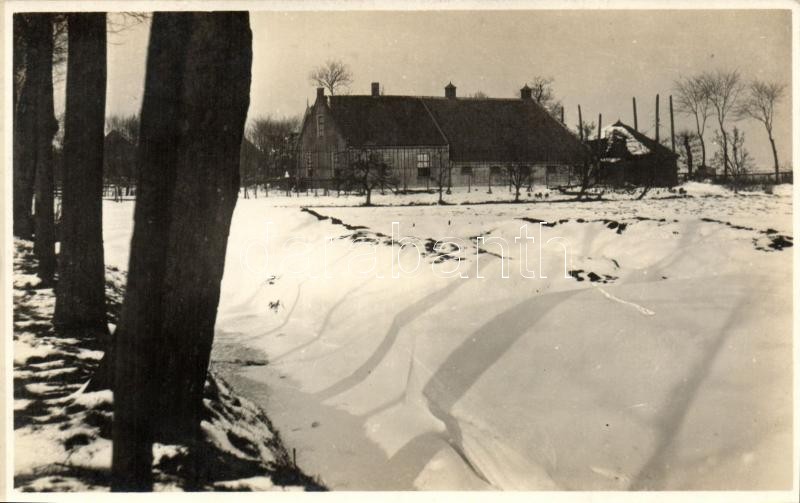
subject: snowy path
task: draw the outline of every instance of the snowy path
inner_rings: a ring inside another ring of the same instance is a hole
[[[359,235],[381,241],[391,233],[391,221],[400,221],[402,234],[428,239],[457,235],[470,250],[461,263],[471,279],[440,278],[432,273],[431,257],[423,258],[419,273],[391,279],[392,247],[381,243],[371,249],[340,238],[355,231],[291,207],[275,207],[270,200],[241,200],[234,216],[217,328],[217,352],[239,345],[266,356],[269,366],[244,368],[227,378],[238,392],[262,404],[307,473],[319,475],[333,489],[781,489],[791,482],[791,250],[761,252],[755,246],[768,244],[767,227],[791,235],[791,206],[782,206],[787,198],[749,198],[623,202],[577,206],[560,204],[385,208],[317,208],[319,214],[367,228]],[[569,241],[569,269],[584,281],[561,277],[563,250],[555,246],[544,249],[542,269],[549,278],[526,279],[519,275],[520,254],[514,243],[523,216],[562,222],[544,231]],[[502,278],[500,259],[486,254],[475,257],[474,235],[503,236],[510,242],[509,278]],[[604,285],[589,280],[589,272],[609,280]],[[607,220],[628,224],[621,232]],[[475,278],[476,260],[484,279]],[[752,215],[771,210],[769,219]],[[119,261],[121,246],[111,243]],[[447,261],[434,267],[456,267]]]

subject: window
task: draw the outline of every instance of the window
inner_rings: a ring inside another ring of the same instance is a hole
[[[417,156],[417,167],[418,169],[425,168],[430,168],[430,154],[428,153],[418,153]]]
[[[418,166],[417,171],[417,176],[421,178],[425,178],[430,177],[430,168],[419,168]]]
[[[461,174],[464,175],[472,175],[472,167],[470,166],[462,166],[461,169]]]
[[[313,162],[312,153],[310,152],[306,152],[305,155],[305,163],[307,176],[310,176],[313,170]]]
[[[320,114],[320,115],[317,116],[317,136],[319,137],[323,137],[324,135],[324,116]]]
[[[493,175],[497,175],[502,173],[502,167],[498,166],[491,166],[490,170],[490,174]]]

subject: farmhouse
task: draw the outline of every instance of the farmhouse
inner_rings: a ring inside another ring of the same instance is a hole
[[[576,136],[532,99],[531,88],[522,87],[519,99],[471,98],[457,98],[454,84],[447,84],[444,97],[389,96],[381,94],[379,83],[373,83],[371,95],[325,96],[323,89],[318,87],[316,101],[307,111],[300,134],[299,177],[316,186],[325,186],[334,180],[339,170],[365,151],[380,156],[392,170],[402,188],[431,186],[441,173],[448,185],[489,184],[503,184],[507,182],[506,168],[523,167],[530,170],[534,184],[558,185],[568,183],[572,168],[588,159],[589,151]]]
[[[594,152],[600,159],[603,180],[605,184],[614,186],[633,185],[646,185],[666,187],[678,185],[677,154],[671,150],[620,121],[612,125],[602,129],[600,138],[589,142]]]

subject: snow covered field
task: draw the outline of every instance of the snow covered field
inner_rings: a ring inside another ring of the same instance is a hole
[[[688,197],[656,190],[643,202],[618,194],[617,200],[587,203],[556,202],[557,193],[528,197],[536,203],[419,206],[436,200],[436,195],[374,196],[375,203],[399,205],[363,209],[358,197],[279,197],[239,200],[233,219],[217,327],[215,360],[243,349],[270,362],[265,366],[218,365],[236,391],[264,407],[289,448],[297,448],[297,464],[333,489],[788,489],[792,479],[792,250],[791,186],[778,187],[775,194],[749,193],[734,195],[719,187],[688,183]],[[133,203],[104,203],[107,265],[126,268]],[[510,199],[505,187],[488,196],[483,189],[445,197],[450,202]],[[398,246],[399,237],[417,238],[419,248]]]

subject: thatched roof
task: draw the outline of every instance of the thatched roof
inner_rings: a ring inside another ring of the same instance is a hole
[[[554,162],[581,162],[586,155],[586,149],[575,135],[555,119],[533,100],[521,99],[467,98],[463,99],[425,98],[424,102],[449,141],[451,159],[455,161],[498,161],[502,162],[525,161]]]
[[[350,146],[446,146],[447,142],[420,100],[414,97],[392,96],[333,96],[330,100],[330,108],[337,126]]]
[[[587,150],[573,133],[546,112],[541,106],[529,99],[449,98],[404,96],[335,96],[330,98],[330,108],[335,121],[348,144],[352,146],[450,146],[450,159],[455,161],[478,162],[581,162],[587,155]]]
[[[616,159],[632,159],[656,154],[663,158],[670,158],[677,157],[676,153],[640,132],[618,120],[617,122],[604,128],[601,133],[601,138],[590,142],[593,148],[600,153],[601,158]]]

